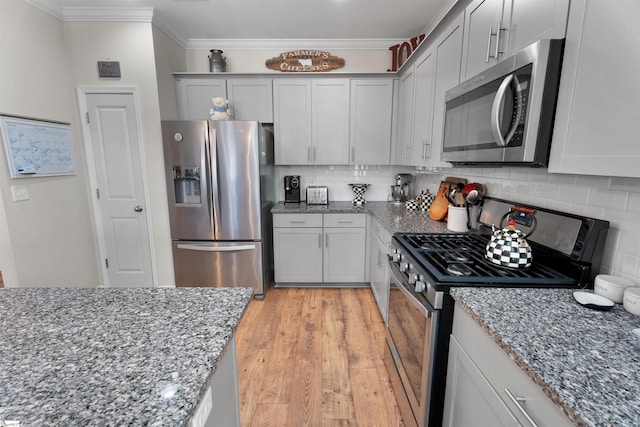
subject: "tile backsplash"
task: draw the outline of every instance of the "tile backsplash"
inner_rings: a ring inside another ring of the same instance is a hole
[[[486,185],[488,195],[583,216],[608,220],[610,225],[601,272],[627,278],[640,285],[640,179],[594,176],[551,174],[544,169],[511,167],[499,168],[453,168],[424,172],[411,167],[379,166],[277,166],[276,171],[277,182],[282,183],[284,175],[300,175],[302,184],[301,193],[304,199],[305,189],[308,185],[326,185],[329,189],[329,200],[340,201],[351,201],[354,196],[348,183],[367,183],[372,184],[364,196],[367,201],[386,201],[396,173],[410,173],[415,177],[411,187],[414,193],[429,189],[433,193],[437,192],[440,181],[446,176],[466,177],[470,182],[478,182]],[[281,183],[276,189],[279,201],[284,199],[284,190]]]

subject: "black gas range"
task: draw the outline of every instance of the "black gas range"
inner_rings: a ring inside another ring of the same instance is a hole
[[[454,304],[449,292],[452,287],[508,287],[587,288],[593,286],[593,280],[599,271],[609,224],[605,221],[560,212],[544,208],[519,204],[528,214],[514,208],[516,203],[486,196],[479,211],[475,228],[468,233],[397,233],[393,235],[390,259],[390,289],[385,361],[405,425],[426,426],[441,426],[444,400],[449,339],[453,318]],[[491,262],[484,256],[494,228],[506,221],[513,220],[517,228],[527,235],[527,241],[531,247],[532,261],[528,268],[508,268]]]

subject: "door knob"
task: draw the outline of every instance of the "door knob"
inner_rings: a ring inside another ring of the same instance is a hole
[[[134,211],[139,213],[140,212],[144,211],[142,210],[144,209],[140,206],[138,204],[135,208],[134,206]]]

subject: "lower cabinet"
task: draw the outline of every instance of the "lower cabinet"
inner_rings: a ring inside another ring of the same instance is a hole
[[[383,228],[377,220],[373,218],[370,248],[370,285],[380,311],[380,312],[386,324],[388,321],[388,314],[390,282],[388,257],[391,240],[391,234]]]
[[[366,279],[366,214],[306,214],[274,214],[274,272],[276,285],[307,284],[325,284],[364,283]]]
[[[476,425],[499,426],[530,425],[559,427],[573,425],[560,409],[509,357],[464,310],[459,304],[455,308],[453,331],[450,339],[450,343],[443,425],[447,427]]]

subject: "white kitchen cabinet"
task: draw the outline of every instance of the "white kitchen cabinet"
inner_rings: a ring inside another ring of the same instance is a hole
[[[226,79],[228,98],[233,111],[233,116],[234,120],[256,120],[262,123],[273,123],[273,104],[272,83],[272,79],[252,78],[244,78],[240,79]]]
[[[318,165],[341,165],[349,163],[349,79],[320,79],[312,81],[312,106],[311,110],[312,120],[311,163]]]
[[[181,77],[175,79],[178,108],[178,119],[183,120],[208,120],[210,117],[209,112],[213,105],[212,98],[217,97],[222,97],[227,99],[227,91],[226,80],[202,77],[195,78],[189,77]]]
[[[350,152],[350,163],[362,165],[390,165],[391,147],[391,140],[392,110],[394,101],[393,94],[393,79],[353,79],[350,83]]]
[[[510,24],[510,18],[509,13],[503,15],[505,0],[472,0],[465,9],[464,28],[464,40],[462,52],[462,81],[470,78],[498,62],[504,55],[501,51],[507,46],[504,42],[504,37],[508,35],[507,30]]]
[[[510,3],[511,11],[510,26],[508,33],[504,39],[508,43],[503,46],[507,46],[505,57],[509,56],[519,50],[539,40],[546,39],[561,39],[565,37],[566,31],[567,19],[569,8],[569,0],[510,0],[505,7],[505,13],[508,13],[508,7]]]
[[[399,81],[398,129],[397,130],[397,137],[395,158],[399,165],[409,165],[411,158],[411,148],[413,120],[413,111],[415,76],[415,71],[413,67],[410,67],[401,73]]]
[[[255,120],[265,123],[273,123],[273,107],[272,84],[271,79],[256,78],[246,77],[248,78],[226,79],[218,76],[204,77],[180,76],[175,79],[178,108],[178,119],[183,120],[206,120],[210,118],[209,112],[213,105],[212,98],[221,97],[228,99],[235,120]]]
[[[428,148],[430,141],[432,130],[433,106],[434,108],[433,96],[434,82],[435,56],[432,47],[422,54],[417,60],[414,66],[414,82],[412,131],[410,141],[410,158],[407,165],[422,166],[427,162],[428,156]]]
[[[366,228],[367,214],[353,214],[332,213],[323,215],[324,227],[324,268],[323,283],[365,283],[366,249]]]
[[[307,79],[277,79],[273,81],[274,111],[274,147],[276,164],[290,165],[295,164],[311,164],[311,138],[312,134],[311,125],[311,81]]]
[[[475,425],[481,419],[483,425],[499,426],[532,425],[555,427],[569,426],[573,425],[562,411],[515,363],[476,322],[460,304],[455,305],[453,328],[450,343],[443,425],[449,427]]]
[[[373,218],[371,229],[372,229],[370,247],[370,282],[371,288],[381,314],[385,322],[388,323],[388,313],[390,282],[388,257],[390,249],[391,239],[391,234],[383,228],[379,221]]]
[[[472,77],[521,49],[541,39],[564,38],[569,7],[569,0],[472,0],[465,9],[464,38],[462,53],[461,80],[463,81]]]
[[[431,128],[431,133],[425,150],[427,165],[431,167],[451,167],[451,164],[441,160],[441,154],[444,128],[445,106],[445,96],[446,92],[460,83],[461,52],[463,40],[464,15],[459,15],[434,42],[433,50],[435,58],[433,101]]]
[[[441,167],[450,167],[451,165],[440,160],[444,122],[445,92],[460,83],[460,71],[464,16],[461,14],[450,23],[401,77],[400,95],[399,134],[396,159],[405,165]]]
[[[276,164],[289,165],[340,165],[349,163],[349,88],[347,79],[287,79],[274,80],[274,123]]]
[[[323,284],[328,287],[334,284],[363,283],[367,280],[366,270],[366,214],[350,214],[329,213],[325,214],[274,214],[274,258],[275,280],[277,285],[308,284]]]
[[[475,425],[481,419],[483,425],[492,426],[518,426],[518,421],[500,398],[497,393],[455,338],[451,335],[450,342],[447,375],[447,387],[443,423],[443,427],[463,427]]]
[[[276,283],[322,283],[323,267],[323,244],[322,214],[273,214],[274,273]]]
[[[640,86],[636,83],[640,72],[640,56],[637,52],[640,38],[640,3],[636,0],[623,0],[612,2],[601,0],[572,0],[567,29],[565,50],[549,164],[549,172],[593,175],[640,177],[640,146],[637,142],[637,122],[640,115]]]

